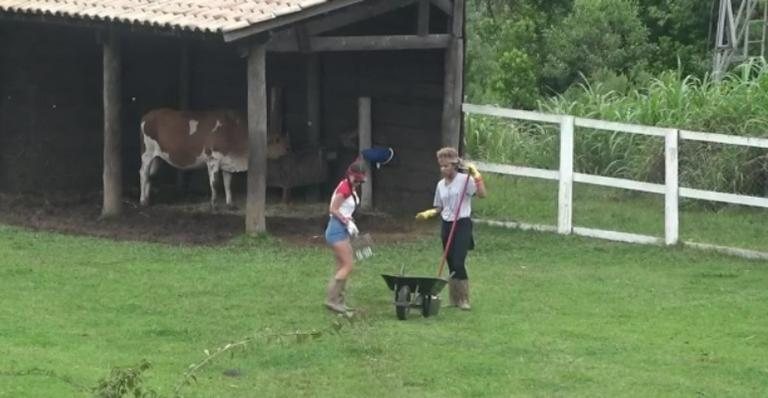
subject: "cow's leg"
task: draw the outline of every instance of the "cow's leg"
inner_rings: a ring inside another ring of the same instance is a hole
[[[220,169],[219,166],[220,166],[218,162],[213,160],[207,162],[207,165],[209,177],[209,181],[211,192],[211,198],[210,203],[212,211],[215,208],[216,200],[217,198],[216,185],[216,178],[218,173]]]
[[[149,178],[154,177],[157,173],[161,164],[161,159],[158,157],[154,157],[152,161],[151,162],[149,170]]]
[[[224,170],[222,170],[223,182],[224,183],[225,195],[226,205],[231,207],[232,205],[231,183],[232,177],[232,173]]]
[[[152,170],[154,167],[157,158],[153,155],[148,153],[143,153],[141,160],[141,165],[139,173],[140,175],[140,206],[148,206],[151,184],[150,178]]]

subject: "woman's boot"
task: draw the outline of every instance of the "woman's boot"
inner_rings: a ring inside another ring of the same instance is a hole
[[[459,288],[458,307],[463,310],[469,310],[471,309],[469,297],[469,284],[468,279],[458,281]]]
[[[340,286],[339,301],[340,305],[344,308],[345,312],[349,311],[353,311],[353,308],[347,306],[346,301],[346,294],[345,296],[346,288],[346,284],[347,280],[345,279],[340,281],[341,288]]]
[[[325,305],[329,310],[340,313],[345,313],[346,309],[342,302],[341,294],[345,281],[332,278],[329,283],[327,291],[327,295]]]
[[[448,307],[454,307],[458,306],[459,302],[459,293],[458,280],[450,277],[449,282],[449,302]]]

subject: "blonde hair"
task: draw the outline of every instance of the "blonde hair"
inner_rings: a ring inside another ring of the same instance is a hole
[[[459,157],[458,152],[455,148],[451,147],[444,147],[437,151],[436,154],[438,160],[446,160],[451,163],[458,164],[462,161]]]

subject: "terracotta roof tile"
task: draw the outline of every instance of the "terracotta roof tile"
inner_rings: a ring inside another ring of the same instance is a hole
[[[73,18],[86,19],[155,26],[163,26],[177,29],[217,33],[229,32],[285,15],[298,12],[307,8],[329,2],[334,0],[155,0],[0,0],[0,12],[49,15]]]

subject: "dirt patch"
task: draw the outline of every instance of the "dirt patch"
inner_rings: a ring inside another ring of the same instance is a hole
[[[44,196],[0,194],[0,223],[40,230],[129,241],[141,241],[188,245],[221,245],[244,233],[244,203],[236,203],[234,208],[221,207],[212,211],[205,197],[187,197],[177,202],[166,200],[145,208],[139,207],[136,202],[124,201],[124,214],[118,219],[100,219],[101,199],[97,194],[86,195],[57,193]],[[276,203],[267,206],[267,228],[270,234],[291,243],[305,245],[324,245],[323,233],[327,219],[327,203],[300,203],[288,205]],[[404,242],[436,233],[434,225],[413,222],[410,218],[396,218],[382,213],[363,213],[355,216],[361,231],[370,233],[376,242],[385,243]]]

